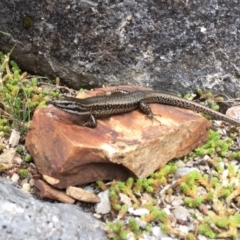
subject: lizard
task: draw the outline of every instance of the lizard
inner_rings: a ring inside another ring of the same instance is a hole
[[[49,101],[52,105],[62,110],[70,113],[75,115],[84,116],[89,116],[89,120],[85,122],[80,123],[80,125],[88,127],[95,128],[97,124],[96,118],[116,114],[124,113],[132,111],[136,109],[140,109],[149,119],[153,119],[153,114],[151,109],[148,104],[151,103],[156,103],[175,106],[182,108],[189,109],[195,111],[204,113],[210,115],[214,119],[222,120],[234,125],[240,127],[240,122],[234,119],[214,110],[195,102],[172,95],[152,90],[139,90],[131,92],[116,89],[118,90],[114,91],[109,95],[89,97],[84,99],[77,98],[65,96],[64,95],[62,100]]]

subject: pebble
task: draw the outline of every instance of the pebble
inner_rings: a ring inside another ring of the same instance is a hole
[[[178,240],[180,239],[169,237],[162,237],[161,240]]]
[[[204,155],[203,160],[204,161],[210,160],[211,159],[209,155]]]
[[[31,188],[30,184],[29,183],[25,183],[22,185],[22,189],[25,191],[29,192]]]
[[[157,239],[161,239],[162,237],[162,232],[160,228],[161,227],[155,226],[153,227],[152,227],[151,231],[153,236]]]
[[[134,210],[131,206],[128,210],[128,212],[136,216],[141,216],[146,215],[150,213],[148,209],[144,208],[139,208]]]
[[[169,217],[171,214],[171,212],[169,208],[171,208],[170,204],[169,207],[165,207],[163,210]]]
[[[183,176],[186,175],[191,172],[195,170],[199,171],[200,170],[194,167],[192,168],[183,167],[185,168],[178,168],[174,175],[174,180],[177,180]]]
[[[16,156],[14,159],[14,161],[17,163],[15,164],[21,165],[23,163],[23,159],[19,156]]]
[[[125,194],[121,193],[119,193],[120,201],[125,204],[129,207],[133,206],[132,205],[131,199]]]
[[[218,165],[219,163],[219,167],[224,168],[224,162],[219,162]]]
[[[140,228],[145,229],[146,228],[148,223],[142,220],[138,217],[135,218],[135,219],[137,223],[140,227]]]
[[[83,190],[90,192],[94,194],[94,190],[91,186],[87,186],[83,188],[85,189]]]
[[[13,183],[17,183],[20,178],[20,176],[16,173],[14,173],[11,178],[11,180]]]
[[[141,240],[179,240],[176,238],[168,237],[166,234],[161,231],[160,227],[154,226],[156,227],[153,227],[151,231],[152,232],[152,236],[148,233],[146,234],[142,234],[144,235],[140,238],[138,239]]]
[[[199,240],[208,240],[208,238],[202,235],[198,235],[197,238]]]
[[[176,208],[172,210],[172,213],[177,220],[182,220],[180,221],[186,222],[190,219],[190,215],[189,211],[185,208],[180,206],[181,207],[176,207]]]
[[[189,227],[184,225],[179,225],[178,229],[183,233],[186,234],[190,233],[189,232]]]
[[[186,166],[186,164],[181,160],[177,161],[177,164],[178,168],[182,168]]]
[[[134,233],[133,232],[129,232],[127,235],[127,240],[135,240],[136,239]]]
[[[184,205],[184,203],[183,199],[179,196],[172,196],[172,200],[171,203],[173,207],[175,206],[179,206]]]
[[[106,214],[110,212],[111,210],[111,206],[109,198],[109,191],[107,190],[104,191],[99,193],[98,196],[101,199],[99,203],[95,204],[95,212],[99,214]]]
[[[94,213],[93,216],[98,219],[102,218],[101,217],[101,215],[96,213]]]
[[[35,181],[32,177],[29,181],[30,186],[33,187],[35,182]]]
[[[240,107],[238,106],[234,106],[227,109],[229,110],[226,111],[226,115],[239,121],[240,121]]]
[[[13,164],[14,162],[14,158],[16,151],[16,149],[12,148],[8,148],[10,149],[5,149],[4,148],[3,153],[0,154],[0,163],[6,163]]]
[[[235,160],[233,160],[229,163],[235,166],[236,167],[238,167],[239,163],[239,161]]]
[[[12,129],[11,134],[9,139],[9,143],[11,146],[12,147],[16,147],[19,143],[20,137],[20,133],[14,129]]]

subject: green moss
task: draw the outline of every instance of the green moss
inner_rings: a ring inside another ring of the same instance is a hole
[[[24,157],[24,161],[28,163],[32,161],[32,156],[31,158],[30,154],[28,154]]]
[[[217,236],[215,234],[210,227],[206,224],[200,224],[198,229],[200,233],[212,239],[213,239]]]
[[[19,172],[20,177],[24,179],[25,178],[28,176],[28,171],[25,169],[20,169]]]
[[[0,53],[0,97],[1,109],[3,109],[3,115],[1,111],[0,126],[1,135],[8,135],[12,127],[18,130],[22,136],[27,132],[28,128],[27,129],[28,123],[31,119],[34,111],[37,107],[46,105],[50,98],[46,96],[47,92],[43,92],[38,86],[38,80],[42,77],[33,77],[29,78],[27,73],[21,71],[21,70],[15,61],[10,60],[10,53],[6,54]],[[3,123],[1,122],[2,116],[7,116],[6,121],[9,123],[3,128]],[[60,95],[53,90],[54,96],[58,96]]]
[[[17,152],[21,154],[22,152],[23,154],[23,147],[20,145],[18,145],[17,148]]]

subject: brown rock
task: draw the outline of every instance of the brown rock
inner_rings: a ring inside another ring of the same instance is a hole
[[[207,131],[210,125],[208,121],[196,113],[188,110],[170,106],[158,104],[150,104],[153,112],[157,120],[152,121],[146,118],[144,114],[137,110],[132,112],[106,117],[99,120],[97,128],[93,129],[77,125],[76,122],[80,121],[79,117],[69,114],[51,106],[39,109],[35,112],[32,123],[31,129],[28,133],[26,140],[26,146],[33,158],[40,173],[50,178],[53,185],[59,188],[84,184],[98,180],[110,180],[114,179],[121,180],[125,179],[131,175],[143,178],[165,165],[171,159],[185,155],[205,142],[208,137]],[[101,89],[96,92],[89,92],[87,96],[94,95],[106,89]],[[84,94],[78,97],[86,97]]]
[[[73,187],[71,186],[66,189],[66,194],[71,197],[80,201],[95,203],[96,203],[100,202],[100,198],[94,194],[90,192],[78,187]]]
[[[42,197],[50,199],[57,200],[61,202],[72,204],[76,201],[75,200],[67,195],[63,192],[59,190],[54,189],[43,181],[41,180],[36,180],[34,184],[36,188],[38,188],[40,190],[41,194]]]

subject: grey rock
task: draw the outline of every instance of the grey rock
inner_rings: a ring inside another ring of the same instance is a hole
[[[95,219],[89,214],[83,212],[77,207],[73,205],[45,202],[37,200],[8,182],[4,179],[0,178],[0,229],[1,227],[0,239],[9,240],[23,240],[27,239],[32,240],[57,240],[62,239],[66,240],[70,239],[91,240],[99,239],[104,240],[107,238],[103,230],[103,223]]]
[[[6,34],[0,34],[0,50],[7,52],[17,43],[12,55],[22,67],[30,72],[54,77],[58,76],[66,83],[76,88],[106,85],[117,85],[128,84],[145,86],[160,90],[174,92],[185,92],[199,87],[211,90],[215,92],[223,92],[236,96],[240,95],[239,87],[240,67],[239,59],[240,51],[240,40],[239,36],[240,22],[239,14],[240,5],[238,0],[231,1],[227,0],[218,1],[214,0],[170,1],[145,0],[141,1],[130,0],[68,1],[38,1],[0,0],[0,31]]]

